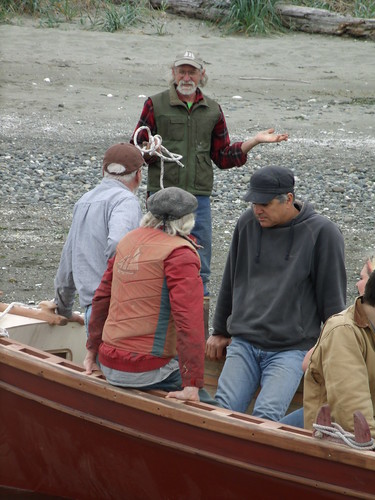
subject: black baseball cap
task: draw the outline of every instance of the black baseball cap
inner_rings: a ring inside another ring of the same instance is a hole
[[[285,167],[275,166],[268,166],[255,171],[250,180],[250,186],[248,191],[243,198],[246,201],[258,204],[266,204],[268,203],[279,194],[294,193],[294,187],[295,181],[293,172],[289,169]]]

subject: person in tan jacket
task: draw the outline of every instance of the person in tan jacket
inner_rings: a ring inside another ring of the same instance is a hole
[[[317,384],[312,373],[308,371],[309,375],[305,375],[304,383],[308,386],[304,389],[304,393],[309,400],[305,400],[310,413],[305,421],[308,429],[312,430],[312,425],[315,421],[319,408],[316,401],[310,401],[317,389]],[[375,268],[375,257],[367,259],[360,273],[360,278],[356,284],[357,289],[360,296],[363,296],[365,291],[365,287],[369,277]],[[302,407],[288,414],[280,420],[281,423],[301,428],[304,428],[304,408]],[[320,342],[320,338],[318,343],[307,352],[302,364],[302,368],[304,372],[308,369],[312,354]],[[317,373],[314,367],[317,362],[318,353],[313,359],[313,373]],[[325,353],[325,347],[329,344],[326,342],[321,344],[321,353]],[[340,362],[334,354],[334,361],[329,362],[336,364]],[[327,395],[325,395],[323,404],[327,403]],[[328,356],[328,352],[323,355],[325,360]],[[322,363],[320,370],[324,372]],[[328,330],[324,330],[326,336]],[[332,353],[330,353],[330,360],[332,357]],[[340,317],[343,313],[336,316]]]
[[[373,271],[373,261],[368,260],[362,270],[361,279],[357,284],[360,294],[365,283],[364,293],[356,299],[355,303],[342,312],[333,316],[326,322],[319,339],[311,355],[307,368],[304,381],[304,427],[312,430],[318,411],[323,405],[328,404],[330,408],[332,420],[349,432],[354,432],[353,414],[357,409],[364,415],[370,427],[371,434],[375,439],[375,283],[375,271]]]

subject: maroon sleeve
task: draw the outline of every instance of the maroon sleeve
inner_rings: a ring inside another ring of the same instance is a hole
[[[221,169],[227,169],[244,165],[247,160],[247,155],[243,153],[241,147],[243,142],[236,142],[230,145],[230,139],[224,115],[220,107],[220,117],[212,132],[211,149],[211,160]]]
[[[88,350],[97,352],[102,341],[102,333],[106,319],[107,319],[110,303],[113,267],[115,256],[108,260],[108,265],[106,270],[103,275],[101,282],[96,291],[92,303],[92,309],[88,328],[89,334],[86,345]]]
[[[139,121],[136,126],[131,138],[130,143],[134,144],[134,136],[137,129],[143,126],[147,126],[150,130],[151,135],[154,136],[157,134],[157,130],[154,113],[153,103],[150,97],[145,102],[143,107]],[[148,142],[149,138],[147,130],[141,130],[137,137],[137,144],[141,146],[143,142]],[[145,154],[144,157],[145,161],[149,164],[154,163],[157,159],[157,155],[150,156],[149,154]]]
[[[165,261],[164,266],[167,284],[169,291],[171,308],[177,331],[177,350],[183,387],[190,386],[203,387],[205,342],[203,312],[203,284],[199,273],[200,269],[200,261],[196,253],[188,247],[182,247],[173,251]]]

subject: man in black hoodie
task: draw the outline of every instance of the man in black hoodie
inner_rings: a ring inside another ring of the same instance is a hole
[[[251,177],[249,190],[243,199],[252,203],[252,207],[244,212],[236,224],[225,268],[213,322],[214,332],[207,342],[206,354],[209,359],[220,359],[227,354],[215,398],[220,406],[245,413],[259,385],[260,389],[253,411],[254,416],[277,421],[284,416],[302,377],[302,361],[307,351],[315,344],[323,324],[330,316],[343,310],[346,305],[346,275],[343,237],[338,227],[327,218],[316,213],[311,204],[295,200],[293,172],[285,167],[271,166],[257,170]]]

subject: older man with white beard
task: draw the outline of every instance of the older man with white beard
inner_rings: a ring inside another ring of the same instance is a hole
[[[243,142],[231,143],[223,112],[219,104],[202,93],[201,88],[208,82],[203,60],[195,53],[187,49],[175,58],[171,68],[172,76],[170,88],[147,99],[144,104],[140,119],[130,141],[134,143],[134,133],[141,127],[148,127],[152,135],[160,134],[164,146],[171,152],[181,156],[182,167],[175,163],[168,163],[165,168],[163,180],[164,187],[179,187],[195,195],[198,202],[195,226],[192,233],[201,247],[199,251],[201,262],[201,276],[203,281],[205,298],[209,296],[208,285],[210,273],[212,235],[210,197],[213,185],[213,161],[221,170],[244,165],[247,160],[247,154],[252,148],[261,143],[275,143],[289,139],[287,134],[275,134],[272,128],[259,133]],[[151,156],[148,160],[149,167],[147,188],[150,194],[160,190],[160,180],[161,164],[158,156]],[[148,131],[144,129],[137,133],[137,143],[149,142]]]

